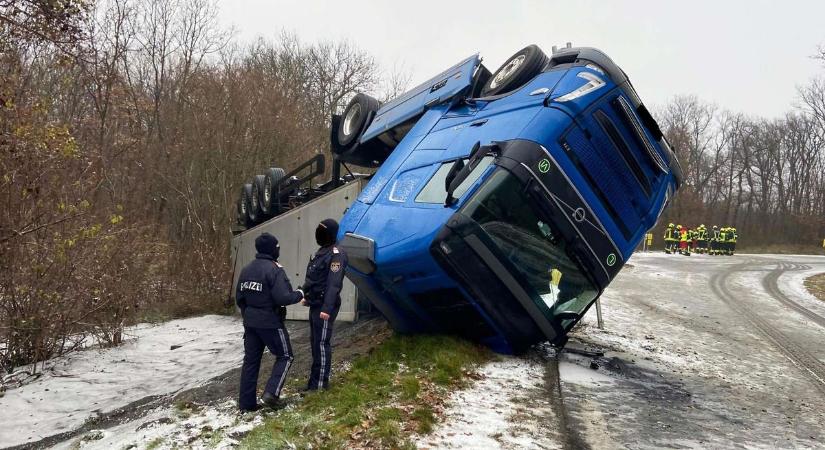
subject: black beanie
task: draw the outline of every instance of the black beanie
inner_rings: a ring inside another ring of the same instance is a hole
[[[329,218],[320,222],[315,232],[316,242],[322,247],[326,247],[335,244],[337,237],[339,227],[338,223],[333,219]]]
[[[255,243],[255,247],[258,253],[264,254],[272,256],[276,261],[279,256],[279,246],[277,238],[269,233],[265,232],[256,238]]]

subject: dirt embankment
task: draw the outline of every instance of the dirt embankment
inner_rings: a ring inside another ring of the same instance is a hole
[[[804,283],[809,292],[820,300],[825,302],[825,273],[821,273],[807,278]]]

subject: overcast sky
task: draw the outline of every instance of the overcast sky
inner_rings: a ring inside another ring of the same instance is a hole
[[[469,55],[480,51],[487,67],[493,72],[506,58],[527,44],[536,43],[548,54],[553,46],[572,41],[574,45],[599,47],[614,59],[629,75],[645,103],[660,104],[677,94],[693,94],[731,110],[770,117],[781,115],[796,103],[796,87],[817,74],[825,74],[825,67],[811,58],[818,45],[825,45],[825,0],[799,1],[732,1],[728,0],[658,1],[486,1],[415,0],[401,1],[344,1],[220,0],[222,22],[235,27],[241,40],[248,41],[257,37],[274,38],[283,30],[295,32],[304,42],[328,39],[347,39],[375,56],[383,67],[401,66],[413,74],[410,87],[432,76]]]

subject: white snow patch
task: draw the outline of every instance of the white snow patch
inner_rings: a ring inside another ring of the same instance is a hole
[[[613,383],[613,378],[596,370],[583,367],[581,365],[570,362],[566,359],[559,362],[559,373],[561,378],[565,383],[569,383],[581,385],[596,386],[600,386]]]
[[[825,318],[825,302],[820,300],[810,293],[804,283],[806,278],[825,272],[825,258],[822,263],[817,265],[811,265],[812,269],[786,272],[778,278],[777,283],[780,290],[786,295],[806,308]]]
[[[475,382],[470,388],[453,393],[448,401],[445,419],[432,434],[421,437],[417,443],[417,448],[482,448],[487,449],[508,448],[533,449],[562,448],[555,438],[557,431],[541,427],[556,423],[550,418],[553,414],[549,398],[543,394],[545,367],[541,362],[509,357],[503,359],[488,363],[480,369],[481,379]]]
[[[172,321],[157,325],[141,324],[126,330],[126,342],[118,348],[84,350],[48,361],[43,376],[34,382],[6,392],[0,411],[0,447],[19,445],[78,428],[88,419],[112,411],[148,396],[166,395],[197,386],[240,365],[243,353],[241,342],[243,330],[238,317],[206,316]],[[182,347],[171,350],[173,345]]]
[[[236,447],[242,437],[255,427],[263,424],[263,416],[259,413],[238,414],[236,402],[230,400],[215,406],[183,410],[166,407],[157,409],[143,417],[105,430],[98,430],[52,447],[56,450],[80,449],[84,450],[137,449],[144,449],[151,444],[156,449],[186,448],[197,449],[227,449]],[[87,438],[91,434],[103,437],[96,439]]]

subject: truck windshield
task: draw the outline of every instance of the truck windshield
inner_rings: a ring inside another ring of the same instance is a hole
[[[521,273],[538,296],[537,305],[545,304],[552,319],[558,319],[561,326],[566,330],[570,327],[596,297],[598,292],[577,264],[567,255],[565,242],[554,230],[551,224],[541,220],[533,206],[533,200],[526,195],[520,182],[505,170],[499,168],[479,189],[463,208],[463,213],[477,222],[496,244],[501,251]]]

